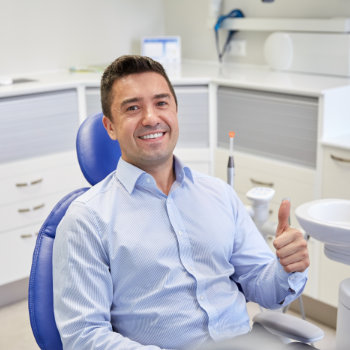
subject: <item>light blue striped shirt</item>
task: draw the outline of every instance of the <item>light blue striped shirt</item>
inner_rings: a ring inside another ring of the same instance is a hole
[[[301,292],[306,282],[306,273],[286,274],[258,231],[232,188],[219,179],[192,171],[175,158],[176,179],[167,197],[158,189],[152,176],[121,159],[115,172],[77,199],[69,208],[58,229],[54,245],[53,264],[54,299],[55,317],[63,343],[64,349],[142,350],[190,348],[211,339],[215,341],[248,332],[250,328],[245,299],[255,301],[267,308],[277,308],[294,300]],[[239,290],[238,283],[244,292],[244,296]]]

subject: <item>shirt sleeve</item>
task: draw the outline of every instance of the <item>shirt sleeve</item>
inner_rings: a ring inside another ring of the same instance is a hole
[[[54,299],[54,311],[56,323],[59,331],[64,350],[76,349],[113,350],[117,349],[134,350],[159,350],[160,348],[152,345],[144,346],[125,337],[112,329],[110,318],[110,309],[113,297],[113,284],[109,270],[108,258],[99,234],[98,218],[83,205],[75,202],[70,207],[58,227],[53,250],[53,277]]]
[[[235,218],[235,241],[230,262],[234,266],[235,272],[232,278],[235,282],[239,284],[247,300],[255,302],[266,308],[274,309],[288,304],[297,298],[302,292],[305,286],[307,279],[307,269],[302,273],[297,272],[293,273],[289,273],[285,272],[277,257],[270,249],[265,240],[256,227],[245,207],[236,194],[232,190],[232,206]]]

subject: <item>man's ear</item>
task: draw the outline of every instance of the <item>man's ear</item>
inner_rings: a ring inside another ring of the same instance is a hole
[[[103,116],[102,121],[105,128],[109,136],[112,140],[117,140],[117,135],[115,127],[111,120],[105,116]]]

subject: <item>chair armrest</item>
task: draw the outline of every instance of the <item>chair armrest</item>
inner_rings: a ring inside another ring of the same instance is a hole
[[[259,324],[267,330],[273,334],[295,340],[306,343],[312,343],[318,341],[324,337],[324,332],[318,327],[314,325],[309,322],[294,316],[280,312],[276,311],[267,310],[262,312],[253,317],[253,322]]]

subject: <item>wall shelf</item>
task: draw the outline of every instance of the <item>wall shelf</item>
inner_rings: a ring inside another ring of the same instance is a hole
[[[327,19],[307,18],[291,19],[293,18],[227,18],[224,22],[222,28],[231,30],[252,31],[298,31],[307,32],[340,33],[350,33],[350,18],[331,18]]]

